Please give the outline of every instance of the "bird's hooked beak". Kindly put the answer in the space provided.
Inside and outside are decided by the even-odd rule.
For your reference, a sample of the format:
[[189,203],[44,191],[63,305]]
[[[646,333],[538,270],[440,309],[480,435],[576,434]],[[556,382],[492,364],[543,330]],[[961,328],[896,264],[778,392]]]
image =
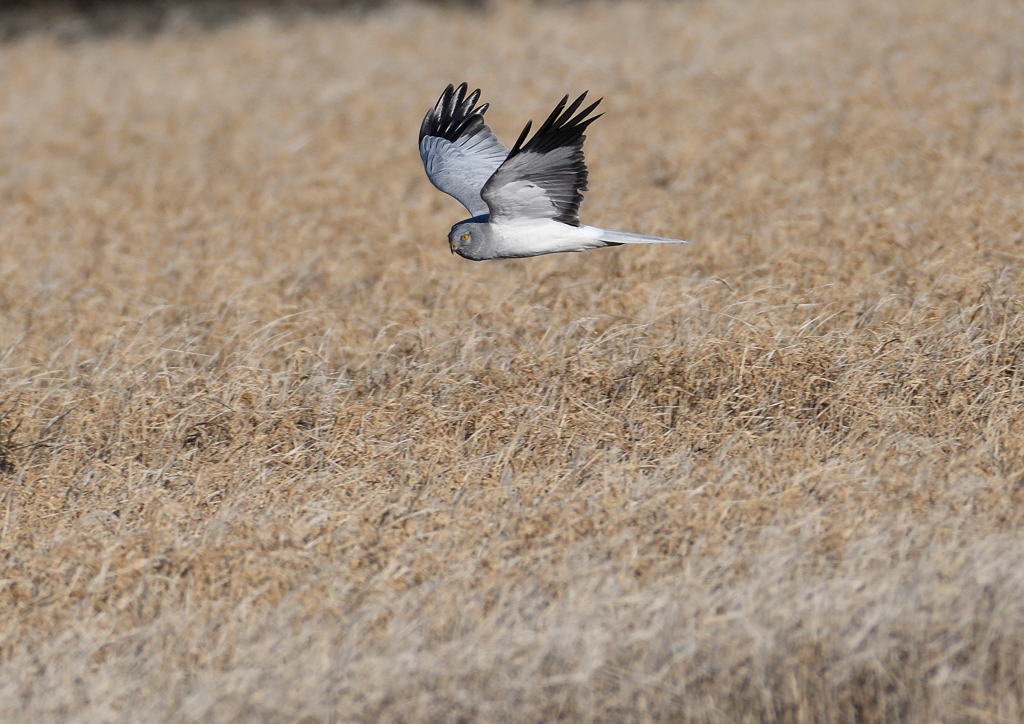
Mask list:
[[454,236],[450,236],[452,237],[449,237],[449,244],[451,253],[453,254],[455,253],[456,245]]

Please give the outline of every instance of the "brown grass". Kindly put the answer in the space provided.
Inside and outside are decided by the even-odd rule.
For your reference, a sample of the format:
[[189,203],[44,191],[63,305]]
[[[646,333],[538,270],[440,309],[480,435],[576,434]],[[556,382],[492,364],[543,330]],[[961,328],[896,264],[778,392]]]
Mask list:
[[[147,39],[125,35],[69,43],[38,33],[0,46],[0,714],[2,721],[569,722],[897,721],[1004,722],[1024,719],[1024,295],[1024,15],[1018,2],[712,2],[493,6],[484,12],[411,6],[283,23],[265,15],[209,32],[170,30]],[[449,256],[444,235],[463,210],[425,181],[415,147],[417,124],[446,82],[465,79],[484,88],[493,127],[508,140],[565,94],[589,88],[606,102],[587,144],[592,186],[581,215],[588,223],[693,239],[691,247],[630,248],[477,265]]]

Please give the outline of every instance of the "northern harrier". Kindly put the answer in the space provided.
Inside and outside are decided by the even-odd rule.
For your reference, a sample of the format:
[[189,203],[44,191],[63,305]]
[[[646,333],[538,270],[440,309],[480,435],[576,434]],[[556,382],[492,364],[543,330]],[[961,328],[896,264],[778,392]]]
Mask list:
[[439,189],[459,200],[473,217],[454,225],[449,234],[450,251],[473,261],[526,257],[558,252],[577,252],[622,244],[687,243],[680,240],[642,235],[582,225],[577,215],[589,177],[582,149],[586,127],[600,116],[588,117],[601,100],[576,113],[586,96],[586,91],[566,108],[566,95],[529,141],[525,140],[533,122],[528,122],[510,152],[482,120],[488,104],[475,107],[481,91],[477,90],[467,96],[467,86],[464,82],[456,89],[450,84],[424,118],[419,135],[419,149],[428,178]]

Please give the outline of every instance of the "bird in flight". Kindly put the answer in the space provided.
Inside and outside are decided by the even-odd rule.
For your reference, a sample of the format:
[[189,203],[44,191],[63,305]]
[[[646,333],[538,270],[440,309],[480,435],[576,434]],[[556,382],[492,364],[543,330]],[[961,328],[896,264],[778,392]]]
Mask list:
[[465,205],[472,217],[454,225],[449,234],[450,251],[473,261],[528,257],[559,252],[577,252],[623,244],[688,243],[681,240],[643,235],[582,225],[578,213],[589,178],[582,149],[587,127],[600,116],[590,116],[600,100],[577,113],[585,98],[586,91],[567,107],[567,95],[527,142],[532,121],[528,122],[510,152],[482,120],[489,104],[476,105],[481,92],[477,89],[467,96],[467,86],[464,82],[456,89],[450,83],[423,120],[419,135],[419,150],[428,178],[439,189]]

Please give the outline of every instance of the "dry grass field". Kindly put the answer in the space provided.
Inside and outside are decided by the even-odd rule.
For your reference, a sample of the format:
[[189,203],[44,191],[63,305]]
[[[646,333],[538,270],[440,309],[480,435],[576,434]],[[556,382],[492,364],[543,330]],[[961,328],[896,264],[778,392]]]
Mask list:
[[[69,39],[32,31],[0,44],[0,720],[7,722],[1007,722],[1024,720],[1024,70],[1024,9],[1018,0],[706,2],[497,4],[482,9],[409,5],[304,17],[260,13],[210,29],[178,21],[155,34],[117,33]],[[629,247],[478,265],[448,254],[446,232],[465,210],[426,182],[415,146],[420,119],[447,82],[462,80],[483,88],[492,127],[509,143],[529,117],[539,121],[563,94],[587,90],[606,99],[586,145],[592,183],[581,213],[585,223],[691,239],[689,247]]]

